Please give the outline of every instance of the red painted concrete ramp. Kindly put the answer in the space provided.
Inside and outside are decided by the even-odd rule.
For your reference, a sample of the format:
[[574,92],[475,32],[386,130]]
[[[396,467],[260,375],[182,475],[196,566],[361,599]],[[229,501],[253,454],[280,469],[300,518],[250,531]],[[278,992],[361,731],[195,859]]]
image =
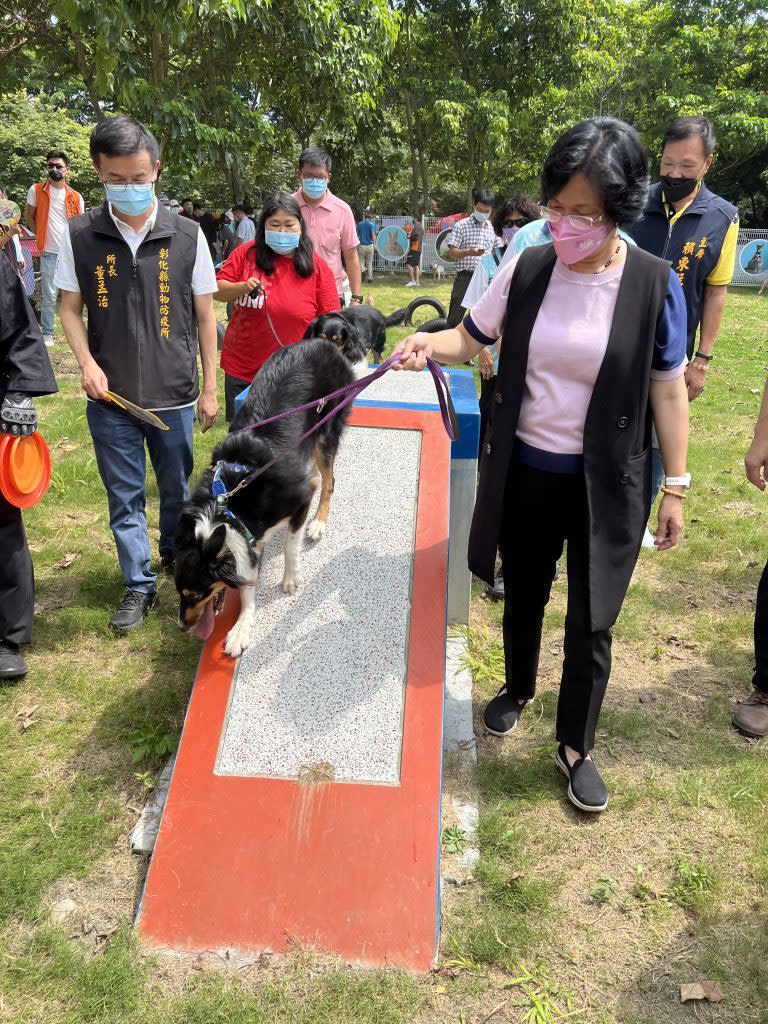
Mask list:
[[337,953],[352,962],[428,969],[436,957],[439,929],[439,845],[446,608],[450,451],[439,413],[385,408],[356,408],[337,461],[337,485],[327,533],[317,546],[305,541],[304,587],[292,598],[279,591],[282,557],[276,544],[265,566],[256,603],[261,610],[252,645],[237,664],[223,654],[223,639],[237,615],[238,597],[231,594],[201,657],[166,806],[137,919],[138,931],[149,944],[178,951],[231,950],[246,955],[301,943]]

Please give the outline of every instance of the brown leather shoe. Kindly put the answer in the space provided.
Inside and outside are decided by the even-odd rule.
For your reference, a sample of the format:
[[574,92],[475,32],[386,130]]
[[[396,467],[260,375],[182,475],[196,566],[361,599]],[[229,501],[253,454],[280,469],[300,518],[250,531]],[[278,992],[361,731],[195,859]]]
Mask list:
[[751,696],[738,706],[732,720],[735,727],[743,733],[752,738],[761,738],[768,735],[768,693],[755,688]]

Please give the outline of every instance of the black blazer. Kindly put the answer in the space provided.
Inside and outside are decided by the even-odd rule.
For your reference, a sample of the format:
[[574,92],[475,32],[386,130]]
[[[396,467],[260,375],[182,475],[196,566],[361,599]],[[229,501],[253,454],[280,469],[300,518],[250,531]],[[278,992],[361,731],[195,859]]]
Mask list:
[[[649,385],[656,329],[664,305],[669,279],[669,264],[637,248],[629,246],[605,356],[595,384],[586,419],[584,438],[584,461],[590,532],[589,570],[592,630],[609,628],[617,619],[637,559],[650,501],[650,430]],[[478,491],[469,543],[469,569],[491,584],[503,513],[505,490],[524,390],[531,333],[550,280],[556,258],[553,246],[530,247],[521,253],[511,282],[490,426],[482,453]],[[511,583],[514,566],[506,567]]]

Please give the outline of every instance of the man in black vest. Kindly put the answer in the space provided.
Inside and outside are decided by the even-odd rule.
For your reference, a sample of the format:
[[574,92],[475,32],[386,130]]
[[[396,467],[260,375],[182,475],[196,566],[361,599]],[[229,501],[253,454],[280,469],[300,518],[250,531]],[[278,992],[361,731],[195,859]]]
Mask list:
[[[160,167],[158,141],[141,123],[125,116],[100,121],[92,133],[89,152],[106,192],[105,205],[70,221],[60,252],[55,282],[62,291],[61,324],[80,367],[82,387],[88,396],[87,416],[100,473],[107,493],[112,528],[126,590],[122,602],[109,623],[119,632],[137,627],[157,602],[156,574],[152,570],[145,512],[146,444],[160,493],[159,552],[163,568],[172,572],[174,561],[174,535],[181,508],[189,493],[187,480],[193,468],[192,435],[196,407],[201,428],[206,431],[216,419],[216,323],[212,297],[217,288],[210,251],[196,221],[173,215],[154,198],[154,187]],[[107,389],[154,413],[167,425],[168,431],[145,423],[104,400]],[[197,339],[202,358],[203,388],[198,390]],[[84,306],[88,311],[87,334],[82,315]]]
[[[632,235],[638,246],[657,256],[670,261],[683,287],[687,314],[687,352],[690,362],[685,375],[689,401],[693,401],[703,393],[725,307],[728,286],[733,275],[739,226],[737,208],[706,187],[704,178],[712,163],[716,141],[712,125],[706,117],[681,117],[671,122],[663,136],[659,182],[652,187],[643,217],[632,229]],[[656,498],[663,479],[663,466],[654,434],[652,482],[652,502]],[[646,530],[645,547],[653,547],[653,542]]]
[[[37,419],[32,404],[32,397],[54,393],[58,390],[41,333],[15,266],[7,254],[14,250],[12,245],[7,249],[0,245],[0,434],[27,435],[36,431]],[[0,680],[14,680],[26,675],[27,667],[19,647],[30,642],[34,610],[34,584],[33,569],[20,509],[10,503],[0,493]],[[0,229],[5,241],[11,236]]]

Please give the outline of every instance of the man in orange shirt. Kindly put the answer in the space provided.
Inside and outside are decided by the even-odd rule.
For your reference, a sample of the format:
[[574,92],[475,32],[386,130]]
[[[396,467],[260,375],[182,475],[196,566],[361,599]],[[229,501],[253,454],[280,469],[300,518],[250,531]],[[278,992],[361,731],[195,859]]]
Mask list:
[[42,300],[41,305],[41,326],[45,344],[49,346],[53,345],[54,323],[57,295],[54,279],[60,242],[68,220],[84,212],[84,198],[68,185],[66,179],[69,173],[69,163],[67,155],[63,151],[51,150],[46,157],[48,180],[33,184],[29,189],[25,210],[25,220],[30,229],[36,233],[40,255]]

